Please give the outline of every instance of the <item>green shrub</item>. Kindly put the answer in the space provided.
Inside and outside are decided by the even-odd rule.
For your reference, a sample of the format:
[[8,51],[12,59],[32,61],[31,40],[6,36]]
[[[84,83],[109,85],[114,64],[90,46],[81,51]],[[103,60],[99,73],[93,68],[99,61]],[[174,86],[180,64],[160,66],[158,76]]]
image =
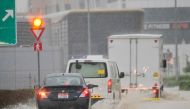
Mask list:
[[179,83],[179,86],[180,90],[190,90],[190,75],[182,75],[181,77],[180,75],[179,81],[180,79]]
[[186,80],[190,80],[190,75],[181,75],[179,78],[179,80],[183,80],[181,81]]
[[189,81],[185,80],[187,81],[183,80],[182,80],[179,82],[179,86],[180,90],[190,90],[190,79]]
[[190,73],[190,63],[187,63],[187,65],[184,69],[183,67],[183,70],[185,73]]
[[179,81],[176,81],[175,77],[167,77],[169,78],[164,78],[164,85],[168,87],[178,86],[179,85]]
[[181,75],[179,78],[178,82],[175,77],[172,77],[164,78],[164,85],[168,87],[177,86],[179,86],[180,90],[190,90],[190,75]]

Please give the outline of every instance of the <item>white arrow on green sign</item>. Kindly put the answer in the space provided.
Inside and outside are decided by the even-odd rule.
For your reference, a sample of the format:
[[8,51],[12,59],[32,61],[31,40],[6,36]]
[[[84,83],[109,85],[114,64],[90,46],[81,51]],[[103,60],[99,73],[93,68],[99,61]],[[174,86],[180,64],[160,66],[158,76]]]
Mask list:
[[15,0],[0,0],[0,45],[15,45],[17,43],[16,30],[16,23],[15,8]]

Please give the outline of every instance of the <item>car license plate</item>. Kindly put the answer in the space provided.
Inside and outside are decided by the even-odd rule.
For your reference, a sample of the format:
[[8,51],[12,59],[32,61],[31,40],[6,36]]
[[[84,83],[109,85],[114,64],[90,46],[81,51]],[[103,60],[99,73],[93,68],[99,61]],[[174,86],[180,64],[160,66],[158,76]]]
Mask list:
[[60,99],[69,98],[69,97],[68,93],[58,93],[58,99]]

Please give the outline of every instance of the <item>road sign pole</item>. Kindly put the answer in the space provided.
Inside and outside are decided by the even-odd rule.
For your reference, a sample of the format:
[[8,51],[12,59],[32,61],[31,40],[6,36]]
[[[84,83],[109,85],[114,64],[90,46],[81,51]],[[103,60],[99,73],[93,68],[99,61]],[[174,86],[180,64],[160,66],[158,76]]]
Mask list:
[[38,17],[34,18],[32,24],[33,24],[31,30],[31,31],[33,35],[36,40],[36,42],[34,44],[34,51],[37,51],[37,60],[38,68],[37,66],[38,72],[37,71],[38,75],[38,87],[40,87],[41,80],[40,82],[41,77],[40,79],[41,75],[39,74],[41,74],[40,69],[40,52],[42,49],[42,44],[40,40],[41,37],[45,29],[43,20],[41,19],[43,18],[36,18]]
[[39,41],[38,41],[34,43],[34,51],[37,51],[37,62],[38,68],[37,66],[38,72],[37,71],[38,76],[38,85],[40,88],[40,76],[41,78],[40,73],[40,51],[42,51],[42,43]]
[[176,13],[175,22],[175,36],[176,34],[175,39],[175,57],[176,55],[175,60],[175,66],[176,78],[177,82],[179,79],[179,74],[180,76],[179,72],[180,74],[179,67],[178,57],[179,59],[178,54],[178,30],[177,32],[178,24],[178,18],[177,13],[178,15],[177,6],[177,0],[175,0],[175,4],[174,2],[175,6],[174,9],[175,7],[175,15]]
[[37,57],[38,65],[38,85],[40,88],[40,53],[38,49],[37,53]]

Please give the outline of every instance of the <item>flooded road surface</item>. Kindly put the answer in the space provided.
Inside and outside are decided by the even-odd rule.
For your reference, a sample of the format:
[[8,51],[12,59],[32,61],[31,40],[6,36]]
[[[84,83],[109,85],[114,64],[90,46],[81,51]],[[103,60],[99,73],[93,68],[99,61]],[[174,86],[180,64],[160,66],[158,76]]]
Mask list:
[[35,101],[36,100],[32,99],[27,102],[28,103],[22,104],[20,102],[20,104],[9,106],[6,108],[2,108],[5,109],[37,109],[36,106]]
[[141,93],[133,92],[129,92],[126,97],[126,94],[123,99],[117,107],[117,109],[189,109],[190,105],[190,91],[179,91],[178,88],[166,88],[162,98],[160,100],[156,99],[145,99],[143,94]]
[[[138,93],[133,91],[128,93],[127,95],[125,94],[123,94],[122,99],[120,102],[121,103],[115,103],[109,100],[103,100],[99,102],[92,106],[92,109],[189,109],[190,107],[190,91],[179,91],[178,88],[165,88],[165,91],[162,98],[159,100],[143,99],[145,98],[143,93]],[[10,106],[3,109],[37,109],[35,104],[35,100],[29,100],[29,102],[25,104],[19,104],[14,106]]]

